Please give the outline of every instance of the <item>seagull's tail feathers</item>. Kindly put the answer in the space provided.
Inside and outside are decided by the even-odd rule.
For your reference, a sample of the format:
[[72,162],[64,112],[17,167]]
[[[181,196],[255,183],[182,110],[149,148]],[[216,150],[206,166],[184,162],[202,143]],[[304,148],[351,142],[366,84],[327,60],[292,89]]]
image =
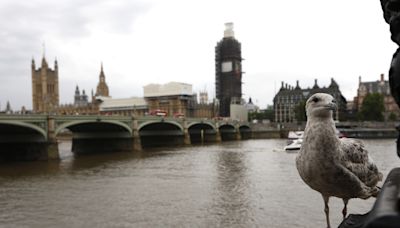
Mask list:
[[377,186],[375,186],[374,191],[373,191],[371,196],[376,198],[379,194],[381,190],[381,187]]
[[364,200],[369,198],[372,197],[376,198],[379,194],[381,190],[382,189],[378,186],[373,186],[375,187],[371,187],[367,189],[364,189],[363,193],[359,195],[358,199],[359,198],[364,199]]
[[[371,196],[376,198],[380,192],[381,191],[381,187],[377,186],[374,186],[371,191]],[[378,177],[378,181],[376,182],[382,181],[383,177],[383,174],[380,172],[378,172],[377,179]]]

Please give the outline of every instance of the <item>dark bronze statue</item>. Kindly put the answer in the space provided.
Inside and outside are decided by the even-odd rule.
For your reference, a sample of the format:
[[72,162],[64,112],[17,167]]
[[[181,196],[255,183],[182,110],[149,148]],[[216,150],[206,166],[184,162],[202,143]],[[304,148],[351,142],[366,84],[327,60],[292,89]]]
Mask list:
[[[392,41],[399,45],[400,45],[400,0],[381,0],[381,3],[384,14],[384,19],[390,26],[391,37]],[[393,57],[389,72],[389,81],[392,95],[400,107],[400,57],[399,52],[400,54],[400,48],[398,48],[394,54]],[[397,143],[397,153],[400,157],[400,134]],[[400,131],[399,126],[398,129]]]
[[[363,215],[355,215],[353,214],[348,217],[340,224],[339,228],[391,228],[400,227],[400,167],[391,170],[387,176],[383,186],[371,211]],[[380,0],[384,15],[384,19],[390,26],[391,38],[396,44],[400,46],[400,0]],[[399,106],[400,106],[400,48],[398,48],[393,56],[389,72],[389,80],[391,93]],[[398,125],[399,137],[397,140],[397,153],[400,158],[400,128]]]

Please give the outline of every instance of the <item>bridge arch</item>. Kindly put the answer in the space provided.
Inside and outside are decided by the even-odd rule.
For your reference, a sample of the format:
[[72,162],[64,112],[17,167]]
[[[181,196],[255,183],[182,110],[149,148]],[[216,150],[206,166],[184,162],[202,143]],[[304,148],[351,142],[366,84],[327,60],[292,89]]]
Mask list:
[[141,141],[142,148],[150,147],[171,146],[171,145],[175,146],[184,144],[184,130],[182,126],[177,122],[162,120],[163,121],[156,120],[158,121],[148,121],[143,123],[138,126],[138,130]]
[[224,141],[232,140],[236,140],[236,138],[237,130],[233,124],[225,123],[226,124],[221,124],[219,127],[219,131],[221,136],[221,140]]
[[231,131],[231,129],[235,130],[235,126],[233,124],[227,123],[223,123],[225,124],[220,124],[219,127],[220,130],[230,129]]
[[241,124],[240,123],[239,128],[251,129],[250,125],[248,124]]
[[196,126],[204,126],[206,128],[210,128],[214,130],[216,130],[216,127],[212,124],[208,122],[193,122],[189,124],[188,124],[187,128],[189,129]]
[[0,128],[2,124],[4,126],[6,125],[20,127],[20,128],[24,128],[28,131],[31,130],[35,132],[40,134],[44,138],[42,139],[47,140],[48,136],[47,135],[47,130],[38,126],[34,124],[20,121],[0,121]]
[[190,135],[190,139],[192,144],[198,143],[211,142],[215,142],[216,140],[216,135],[217,131],[215,127],[212,123],[206,122],[201,122],[203,121],[199,122],[193,122],[191,123],[187,126],[188,130],[188,134]]
[[248,139],[252,138],[252,131],[250,126],[246,124],[244,124],[239,126],[239,130],[241,137],[241,139]]
[[139,123],[138,129],[139,131],[146,127],[150,126],[151,125],[157,124],[158,125],[173,125],[183,132],[184,128],[183,130],[182,124],[181,126],[179,123],[172,121],[160,121],[156,120],[158,121],[147,121],[140,124]]
[[132,130],[129,125],[123,122],[116,120],[90,119],[88,120],[75,120],[63,122],[56,127],[55,134],[59,134],[64,129],[69,129],[72,133],[72,146],[71,150],[75,153],[79,154],[94,153],[105,152],[128,151],[132,150]]
[[102,121],[94,120],[95,121],[91,120],[90,121],[84,120],[76,120],[78,121],[73,121],[64,123],[60,125],[56,128],[55,134],[57,135],[61,131],[64,129],[70,129],[74,127],[74,126],[85,125],[95,125],[95,124],[99,126],[103,125],[103,126],[107,125],[111,127],[122,129],[127,131],[131,134],[132,134],[132,130],[131,127],[126,124],[122,122],[110,120],[100,120]]

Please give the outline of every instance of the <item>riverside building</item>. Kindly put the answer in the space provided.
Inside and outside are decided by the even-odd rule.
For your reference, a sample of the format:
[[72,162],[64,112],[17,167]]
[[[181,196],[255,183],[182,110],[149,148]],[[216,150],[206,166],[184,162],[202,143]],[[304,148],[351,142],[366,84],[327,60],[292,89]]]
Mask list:
[[338,111],[334,113],[334,119],[338,120],[345,116],[346,110],[346,106],[347,102],[342,94],[336,81],[332,78],[329,87],[319,87],[316,79],[313,87],[305,89],[300,88],[298,80],[295,87],[287,84],[283,82],[279,91],[274,98],[274,106],[275,122],[282,123],[297,122],[296,110],[299,105],[304,105],[306,100],[312,95],[316,93],[327,93],[331,95],[336,99],[338,106]]

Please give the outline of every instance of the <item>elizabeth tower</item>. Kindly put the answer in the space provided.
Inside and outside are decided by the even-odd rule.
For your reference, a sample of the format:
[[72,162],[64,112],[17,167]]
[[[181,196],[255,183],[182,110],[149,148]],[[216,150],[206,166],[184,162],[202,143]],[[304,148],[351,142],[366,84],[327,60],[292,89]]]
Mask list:
[[241,43],[237,41],[234,37],[233,27],[233,23],[226,23],[225,26],[224,36],[222,40],[218,42],[215,48],[215,56],[216,78],[216,97],[219,101],[219,116],[224,117],[230,117],[230,104],[240,104],[242,96],[242,66],[241,47]]

